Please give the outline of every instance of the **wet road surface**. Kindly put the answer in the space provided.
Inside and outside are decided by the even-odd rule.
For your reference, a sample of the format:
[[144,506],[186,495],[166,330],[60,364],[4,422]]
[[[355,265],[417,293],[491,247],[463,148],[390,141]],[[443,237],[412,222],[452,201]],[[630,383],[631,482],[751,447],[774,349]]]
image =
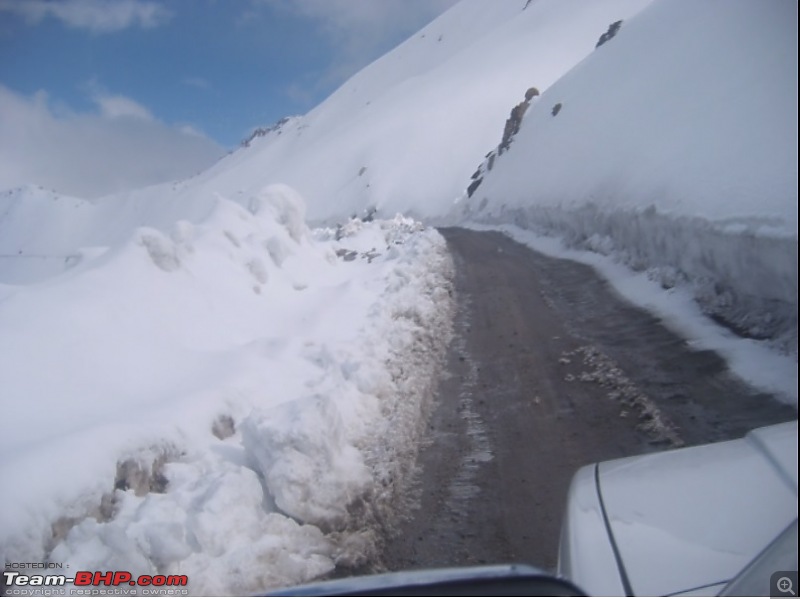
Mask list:
[[519,562],[554,570],[556,564],[558,537],[569,481],[577,468],[591,462],[738,437],[754,427],[797,418],[796,410],[747,387],[729,374],[722,359],[712,352],[693,350],[652,315],[630,305],[588,266],[539,254],[498,233],[451,228],[441,229],[455,258],[458,310],[453,341],[424,446],[418,460],[419,471],[405,519],[387,535],[379,569],[398,570],[414,568]]

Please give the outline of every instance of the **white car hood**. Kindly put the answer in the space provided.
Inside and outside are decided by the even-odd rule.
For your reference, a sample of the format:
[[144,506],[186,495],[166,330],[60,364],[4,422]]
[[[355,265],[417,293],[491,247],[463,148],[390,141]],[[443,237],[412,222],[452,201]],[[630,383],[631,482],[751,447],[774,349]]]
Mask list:
[[739,440],[602,463],[598,464],[599,496],[629,588],[636,595],[658,596],[690,592],[713,593],[733,577],[797,517],[797,421],[756,430]]

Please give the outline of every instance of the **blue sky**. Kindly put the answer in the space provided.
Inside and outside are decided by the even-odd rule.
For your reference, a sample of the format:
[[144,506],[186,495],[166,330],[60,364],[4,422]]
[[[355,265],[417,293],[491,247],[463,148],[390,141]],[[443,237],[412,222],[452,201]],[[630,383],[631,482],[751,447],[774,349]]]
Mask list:
[[[59,160],[56,145],[61,138],[74,138],[61,155],[57,170],[69,170],[65,154],[74,153],[83,134],[80,151],[91,153],[91,145],[101,150],[103,143],[127,144],[135,120],[137,137],[152,137],[120,153],[120,162],[129,161],[151,141],[174,157],[172,142],[184,148],[191,168],[234,147],[256,126],[271,124],[283,116],[306,113],[355,72],[408,37],[453,4],[451,0],[0,0],[0,164],[0,189],[37,173],[36,156],[45,153]],[[42,130],[51,133],[45,152],[33,147],[33,140]],[[138,184],[135,175],[120,188]]]

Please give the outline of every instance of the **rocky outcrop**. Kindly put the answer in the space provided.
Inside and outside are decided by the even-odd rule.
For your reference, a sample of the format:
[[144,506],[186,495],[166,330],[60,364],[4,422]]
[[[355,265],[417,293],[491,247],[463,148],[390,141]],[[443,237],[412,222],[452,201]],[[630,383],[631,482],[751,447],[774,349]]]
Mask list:
[[487,154],[484,161],[472,175],[470,184],[467,189],[468,196],[471,197],[482,181],[484,173],[492,170],[494,163],[496,157],[502,154],[509,149],[513,140],[515,135],[519,132],[523,118],[526,112],[534,99],[539,96],[539,90],[535,87],[530,87],[525,93],[524,100],[512,108],[509,118],[506,121],[501,141],[497,148]]
[[596,45],[596,49],[602,45],[611,39],[616,35],[620,28],[622,23],[622,19],[609,25],[608,30],[601,35]]
[[282,127],[290,121],[294,117],[283,117],[275,123],[267,127],[258,127],[245,139],[239,144],[243,147],[248,147],[251,145],[252,141],[259,137],[263,137],[274,131],[280,136]]
[[533,98],[539,96],[538,88],[532,87],[525,92],[525,100],[512,108],[510,115],[505,124],[502,140],[498,148],[498,154],[501,154],[509,148],[514,136],[518,133],[525,113],[530,105]]

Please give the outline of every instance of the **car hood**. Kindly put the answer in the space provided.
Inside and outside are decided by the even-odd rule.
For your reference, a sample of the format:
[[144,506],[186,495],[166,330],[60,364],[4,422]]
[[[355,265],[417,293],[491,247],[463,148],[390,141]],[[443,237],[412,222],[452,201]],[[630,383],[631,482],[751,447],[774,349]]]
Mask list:
[[797,426],[795,422],[758,429],[738,440],[601,463],[597,465],[596,476],[599,500],[606,519],[611,545],[615,547],[622,575],[635,595],[657,596],[695,591],[703,594],[714,593],[741,570],[797,517]]

